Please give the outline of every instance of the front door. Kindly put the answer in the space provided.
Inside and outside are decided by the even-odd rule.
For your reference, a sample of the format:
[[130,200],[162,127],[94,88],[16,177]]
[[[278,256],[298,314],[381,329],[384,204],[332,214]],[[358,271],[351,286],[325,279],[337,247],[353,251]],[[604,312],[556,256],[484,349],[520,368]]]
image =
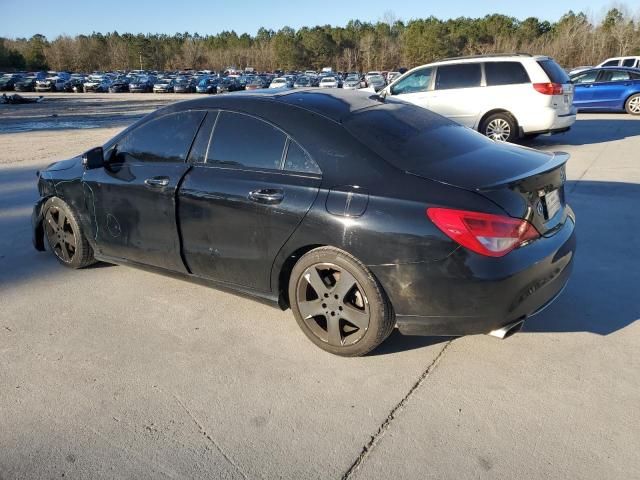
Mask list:
[[[258,118],[244,114],[222,111],[214,124],[212,136],[203,127],[193,147],[204,153],[192,154],[193,168],[187,173],[178,194],[180,230],[182,234],[184,257],[191,273],[203,277],[266,292],[270,291],[271,270],[275,257],[307,213],[316,198],[322,177],[317,165],[300,145],[276,127]],[[210,143],[200,141],[211,138]]]
[[189,167],[186,160],[191,144],[205,113],[200,111],[189,111],[165,115],[142,124],[122,137],[105,153],[106,167],[86,171],[83,177],[83,185],[87,207],[93,213],[92,234],[96,242],[98,256],[113,257],[182,272],[186,271],[180,256],[180,243],[176,220],[176,191],[179,183]]

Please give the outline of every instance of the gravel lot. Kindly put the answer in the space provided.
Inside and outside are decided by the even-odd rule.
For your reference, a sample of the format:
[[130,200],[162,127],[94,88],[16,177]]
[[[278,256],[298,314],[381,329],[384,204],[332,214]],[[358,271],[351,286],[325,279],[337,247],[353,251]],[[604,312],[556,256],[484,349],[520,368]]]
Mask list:
[[[55,160],[71,156],[104,141],[141,114],[184,95],[49,95],[43,104],[0,108],[0,478],[275,478],[298,479],[485,478],[640,479],[640,226],[640,119],[611,114],[582,115],[570,133],[537,139],[532,147],[570,152],[568,198],[577,215],[579,250],[572,279],[560,300],[525,324],[524,331],[503,342],[483,335],[454,339],[393,336],[373,355],[356,359],[336,358],[314,347],[298,329],[292,315],[226,293],[129,268],[104,265],[79,271],[66,270],[48,253],[38,253],[30,246],[30,209],[37,196],[35,171]],[[106,120],[77,130],[78,123],[94,121],[98,114]],[[38,130],[20,133],[17,124],[30,124]]]

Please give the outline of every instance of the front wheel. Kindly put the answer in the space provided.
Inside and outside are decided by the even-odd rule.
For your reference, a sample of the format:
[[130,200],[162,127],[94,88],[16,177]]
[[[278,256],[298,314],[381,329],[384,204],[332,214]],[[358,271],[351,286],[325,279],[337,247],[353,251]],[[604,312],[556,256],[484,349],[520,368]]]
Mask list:
[[630,96],[625,103],[625,109],[628,114],[635,115],[640,115],[640,94],[635,94]]
[[351,357],[364,355],[379,346],[391,333],[394,327],[395,318],[392,307],[384,291],[377,280],[364,264],[348,253],[332,247],[320,247],[309,252],[299,259],[292,271],[289,283],[289,301],[298,324],[307,337],[316,345],[324,350],[337,355]]
[[58,261],[69,268],[79,269],[95,263],[93,251],[86,238],[74,213],[66,203],[57,197],[53,197],[46,202],[43,209],[43,216],[44,230],[50,250],[54,253]]
[[513,142],[518,137],[517,128],[517,123],[514,117],[510,114],[506,112],[501,112],[490,115],[484,120],[480,126],[480,133],[481,133],[497,142]]

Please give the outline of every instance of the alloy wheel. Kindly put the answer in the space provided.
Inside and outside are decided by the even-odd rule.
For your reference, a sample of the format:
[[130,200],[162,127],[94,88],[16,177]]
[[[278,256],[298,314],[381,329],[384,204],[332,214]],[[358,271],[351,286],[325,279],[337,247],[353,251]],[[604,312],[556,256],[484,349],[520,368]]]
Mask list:
[[58,258],[66,263],[70,263],[73,259],[75,255],[77,247],[77,241],[75,233],[64,210],[53,206],[46,211],[44,226],[50,247]]
[[636,114],[640,114],[640,96],[635,96],[637,97],[634,97],[629,100],[628,107],[631,113]]
[[496,118],[487,124],[485,135],[496,141],[505,142],[509,137],[511,133],[511,128],[508,122],[501,118]]
[[339,347],[356,344],[363,337],[369,327],[370,317],[370,308],[368,300],[361,286],[352,274],[342,267],[329,263],[320,263],[308,267],[299,278],[296,290],[296,301],[303,320],[312,333],[320,340],[333,346]]

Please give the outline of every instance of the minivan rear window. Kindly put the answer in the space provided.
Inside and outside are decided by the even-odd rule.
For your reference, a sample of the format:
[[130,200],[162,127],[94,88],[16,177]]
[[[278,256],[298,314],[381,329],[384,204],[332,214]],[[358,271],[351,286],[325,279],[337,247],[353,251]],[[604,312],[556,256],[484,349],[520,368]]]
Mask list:
[[550,81],[554,83],[565,84],[570,83],[570,79],[567,73],[553,60],[549,59],[543,60],[536,61],[545,72],[549,78]]

